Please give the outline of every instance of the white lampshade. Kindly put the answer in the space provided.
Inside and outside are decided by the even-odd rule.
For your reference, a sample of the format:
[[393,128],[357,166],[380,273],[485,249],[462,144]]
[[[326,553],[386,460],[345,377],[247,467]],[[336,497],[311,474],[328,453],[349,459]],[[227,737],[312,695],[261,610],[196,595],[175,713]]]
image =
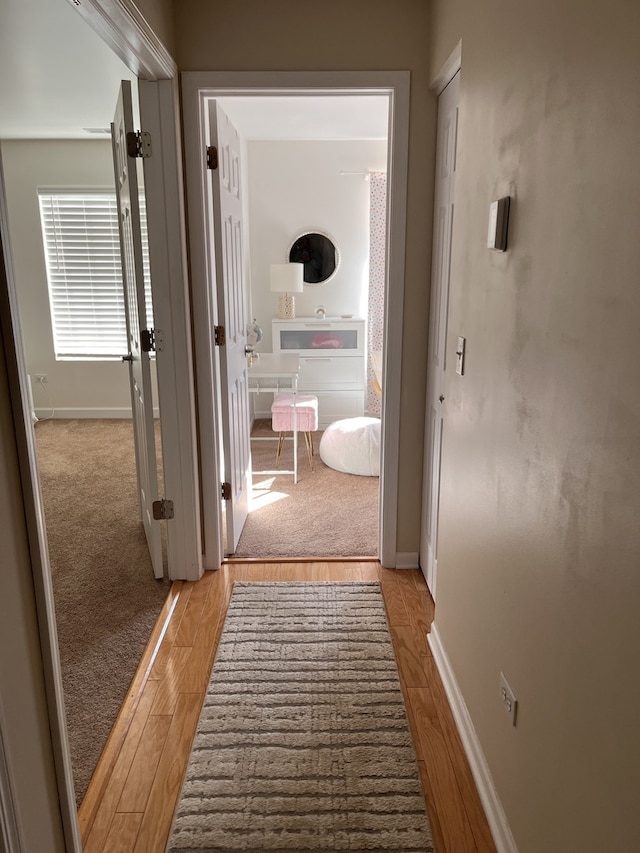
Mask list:
[[303,263],[281,263],[281,264],[270,264],[270,288],[272,292],[287,293],[299,293],[303,292]]

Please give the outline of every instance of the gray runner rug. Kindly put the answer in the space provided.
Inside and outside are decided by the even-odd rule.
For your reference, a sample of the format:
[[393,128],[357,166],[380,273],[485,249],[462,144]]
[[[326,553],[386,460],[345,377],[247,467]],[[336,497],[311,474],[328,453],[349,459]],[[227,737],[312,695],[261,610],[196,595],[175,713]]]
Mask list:
[[234,851],[334,851],[402,853],[434,850],[379,583],[235,583],[208,690],[204,702],[167,850],[227,853]]

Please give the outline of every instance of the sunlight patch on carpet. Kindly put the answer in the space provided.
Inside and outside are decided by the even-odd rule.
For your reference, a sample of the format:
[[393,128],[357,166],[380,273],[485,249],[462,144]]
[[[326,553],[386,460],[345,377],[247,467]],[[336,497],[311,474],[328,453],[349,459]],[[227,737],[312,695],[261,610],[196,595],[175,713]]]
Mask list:
[[271,491],[271,485],[265,486],[260,485],[255,484],[249,498],[249,504],[248,511],[250,512],[259,510],[277,502],[277,501],[291,497],[287,493],[275,491]]

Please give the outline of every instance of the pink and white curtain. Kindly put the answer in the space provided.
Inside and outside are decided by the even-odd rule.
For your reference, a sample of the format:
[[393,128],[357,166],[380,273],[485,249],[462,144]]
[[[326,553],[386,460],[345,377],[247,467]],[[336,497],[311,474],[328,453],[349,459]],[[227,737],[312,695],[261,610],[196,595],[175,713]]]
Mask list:
[[366,405],[367,413],[373,417],[381,417],[381,399],[376,393],[373,386],[374,374],[371,357],[372,352],[381,352],[383,348],[384,316],[385,257],[386,243],[386,172],[370,172],[370,236],[369,269],[367,375],[367,398]]

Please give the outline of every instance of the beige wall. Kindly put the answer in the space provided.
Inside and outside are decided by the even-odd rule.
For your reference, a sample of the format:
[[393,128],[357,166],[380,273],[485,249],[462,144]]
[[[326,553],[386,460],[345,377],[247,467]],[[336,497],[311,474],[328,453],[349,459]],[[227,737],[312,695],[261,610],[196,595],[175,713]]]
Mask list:
[[[176,5],[176,57],[180,70],[411,70],[411,111],[407,247],[404,322],[404,342],[390,341],[389,346],[403,346],[403,368],[399,512],[398,517],[398,550],[404,552],[418,551],[421,490],[420,476],[422,452],[426,342],[423,335],[428,322],[428,312],[434,125],[434,101],[428,90],[428,5],[422,0],[400,0],[390,3],[379,0],[329,0],[321,5],[307,0],[281,0],[276,5],[257,0],[240,3],[212,4],[203,0],[181,0]],[[391,282],[391,287],[401,287],[403,282]]]
[[[435,73],[462,37],[460,128],[448,348],[451,358],[457,334],[467,336],[466,376],[448,379],[442,481],[437,621],[521,853],[596,850],[619,853],[640,849],[637,797],[640,785],[638,649],[640,645],[640,363],[637,350],[640,309],[639,169],[640,5],[630,2],[455,0],[434,0],[431,72]],[[495,255],[485,248],[488,204],[505,193],[513,196],[508,253]],[[503,670],[521,701],[517,728],[512,728],[499,703],[498,677]]]
[[135,4],[153,31],[160,39],[173,57],[175,49],[173,0],[135,0]]

